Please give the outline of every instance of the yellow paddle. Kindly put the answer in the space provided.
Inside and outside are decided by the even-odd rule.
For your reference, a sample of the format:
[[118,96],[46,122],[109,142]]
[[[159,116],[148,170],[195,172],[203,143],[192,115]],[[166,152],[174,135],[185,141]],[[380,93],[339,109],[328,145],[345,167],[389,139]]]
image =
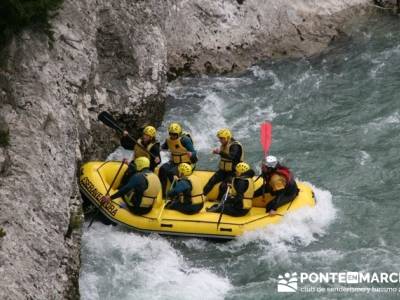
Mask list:
[[[160,212],[157,218],[157,220],[160,224],[162,220],[162,215],[166,205],[171,201],[169,200],[165,200],[161,207]],[[169,191],[171,191],[174,186],[176,182],[176,181],[175,177],[172,183]]]

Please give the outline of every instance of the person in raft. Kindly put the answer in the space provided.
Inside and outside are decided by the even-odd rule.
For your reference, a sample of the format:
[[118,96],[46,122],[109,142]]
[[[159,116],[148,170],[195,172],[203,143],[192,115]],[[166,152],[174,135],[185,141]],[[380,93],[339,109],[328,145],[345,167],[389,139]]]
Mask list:
[[110,201],[117,198],[122,197],[128,208],[133,214],[140,215],[146,214],[150,212],[157,197],[161,189],[161,184],[157,175],[150,171],[150,160],[146,157],[140,157],[135,159],[134,163],[135,163],[137,172],[130,178],[126,184],[119,189],[119,191],[111,196],[104,196],[100,199],[103,206]]
[[232,133],[228,128],[224,128],[217,131],[217,136],[221,145],[220,148],[213,149],[213,153],[221,156],[219,164],[218,169],[213,176],[212,176],[204,187],[203,191],[204,195],[208,195],[211,190],[217,183],[222,182],[220,186],[218,195],[217,199],[220,200],[225,193],[227,188],[227,184],[232,181],[232,179],[234,176],[234,172],[236,165],[244,159],[244,153],[242,145],[237,141],[233,137]]
[[181,163],[178,167],[178,174],[179,178],[175,180],[175,182],[171,189],[167,194],[167,198],[173,199],[166,207],[167,209],[176,210],[189,215],[198,213],[203,207],[204,202],[204,198],[202,190],[202,183],[199,177],[192,174],[192,168],[190,164],[186,163]]
[[[135,158],[143,157],[147,157],[150,161],[150,170],[154,171],[155,167],[161,162],[160,155],[160,143],[156,140],[156,136],[157,132],[155,127],[151,126],[146,126],[143,130],[142,135],[133,146],[134,153],[133,158],[131,162],[128,166],[128,168],[123,177],[120,186],[122,186],[126,184],[131,176],[136,173],[135,166],[134,162]],[[130,140],[128,131],[124,131],[121,140],[121,145],[127,145],[127,140]]]
[[171,154],[171,158],[169,162],[166,163],[161,166],[159,172],[159,176],[161,183],[162,187],[163,197],[167,196],[166,195],[167,180],[169,179],[171,183],[178,174],[178,165],[181,163],[186,163],[191,164],[193,170],[197,159],[197,153],[194,147],[192,139],[188,133],[182,131],[181,125],[177,123],[171,123],[168,128],[169,138],[162,144],[161,149],[164,150],[169,150]]
[[262,186],[255,191],[254,196],[255,197],[261,196],[266,193],[269,193],[275,196],[266,206],[266,212],[272,214],[276,213],[277,208],[292,201],[296,198],[299,192],[296,182],[292,173],[288,168],[280,164],[275,156],[270,155],[266,156],[262,163],[262,176],[264,182]]
[[235,171],[235,177],[234,177],[231,185],[229,185],[229,192],[225,203],[216,204],[208,209],[206,211],[213,212],[222,212],[225,214],[237,217],[246,215],[252,206],[252,201],[254,193],[254,184],[253,177],[255,173],[251,168],[250,165],[244,162],[241,162],[236,165]]

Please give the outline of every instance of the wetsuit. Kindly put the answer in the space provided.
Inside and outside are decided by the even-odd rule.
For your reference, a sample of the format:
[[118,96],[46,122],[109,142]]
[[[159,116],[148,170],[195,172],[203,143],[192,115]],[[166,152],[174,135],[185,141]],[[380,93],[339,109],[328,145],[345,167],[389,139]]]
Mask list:
[[111,196],[111,200],[118,198],[122,196],[128,207],[131,212],[138,215],[146,214],[151,211],[155,199],[161,188],[161,186],[157,176],[148,169],[146,168],[140,172],[133,175],[123,187],[116,193]]
[[223,206],[219,205],[217,209],[211,211],[218,212],[224,211],[222,213],[229,215],[237,217],[246,215],[252,206],[252,201],[254,193],[254,183],[252,178],[254,175],[254,170],[250,170],[244,173],[239,177],[235,177],[233,180],[231,189],[228,197]]
[[194,214],[199,212],[203,207],[204,201],[204,197],[201,190],[201,181],[196,176],[192,175],[187,178],[185,177],[178,180],[175,184],[173,188],[169,191],[167,195],[169,198],[174,199],[166,208],[179,211],[186,214]]
[[[231,182],[234,175],[234,171],[237,164],[243,160],[243,149],[240,143],[239,143],[232,138],[228,145],[226,147],[226,151],[220,151],[221,160],[219,166],[219,170],[215,172],[204,187],[203,191],[204,195],[207,195],[217,183],[222,182],[220,186],[218,195],[217,199],[220,200],[226,191],[227,187],[227,183]],[[223,163],[224,162],[229,162],[230,160],[231,164]]]

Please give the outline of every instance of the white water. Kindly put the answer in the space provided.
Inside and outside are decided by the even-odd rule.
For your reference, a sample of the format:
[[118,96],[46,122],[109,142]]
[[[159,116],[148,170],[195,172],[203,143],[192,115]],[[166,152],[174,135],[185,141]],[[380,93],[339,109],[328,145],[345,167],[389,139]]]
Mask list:
[[144,236],[133,232],[127,232],[123,228],[103,225],[96,222],[91,228],[84,233],[83,256],[85,262],[82,267],[80,281],[82,299],[195,299],[201,294],[203,299],[221,299],[232,287],[228,279],[205,268],[200,268],[192,266],[190,261],[186,260],[180,252],[174,248],[168,240],[157,235],[148,235]]

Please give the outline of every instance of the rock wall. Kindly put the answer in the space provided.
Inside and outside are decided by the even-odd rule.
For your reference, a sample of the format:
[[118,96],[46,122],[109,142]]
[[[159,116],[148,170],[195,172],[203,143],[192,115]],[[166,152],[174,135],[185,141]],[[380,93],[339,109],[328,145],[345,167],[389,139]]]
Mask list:
[[147,123],[159,124],[163,115],[168,69],[172,77],[185,73],[222,72],[240,70],[261,59],[283,55],[308,55],[321,51],[339,32],[338,25],[370,1],[364,0],[297,1],[247,0],[193,1],[181,0],[126,0],[116,1],[94,0],[66,0],[57,17],[52,21],[55,40],[50,48],[46,35],[27,30],[0,51],[0,132],[9,132],[9,142],[0,145],[0,227],[6,235],[0,234],[0,299],[78,299],[79,253],[82,215],[76,177],[80,161],[88,159],[102,159],[113,144],[113,132],[95,120],[101,110],[107,110],[134,133],[137,128]]
[[121,121],[129,120],[126,125],[132,129],[149,122],[159,124],[163,113],[166,83],[166,45],[162,27],[165,9],[161,1],[89,1],[67,0],[53,24],[55,41],[50,49],[46,35],[26,31],[1,52],[0,87],[0,115],[9,129],[9,145],[1,148],[0,207],[0,227],[4,228],[6,236],[1,239],[0,266],[2,278],[0,282],[0,299],[78,299],[77,281],[79,273],[80,221],[82,216],[76,174],[82,157],[104,159],[104,151],[110,150],[110,138],[114,133],[96,120],[98,112],[102,110],[110,111]]
[[368,0],[332,0],[328,1],[312,0],[293,1],[289,0],[247,0],[215,1],[193,0],[191,1],[170,1],[169,17],[166,24],[167,32],[169,74],[171,78],[184,74],[209,72],[222,73],[242,70],[257,61],[285,56],[299,57],[312,55],[321,51],[340,33],[340,26],[344,21],[357,14],[372,3]]

